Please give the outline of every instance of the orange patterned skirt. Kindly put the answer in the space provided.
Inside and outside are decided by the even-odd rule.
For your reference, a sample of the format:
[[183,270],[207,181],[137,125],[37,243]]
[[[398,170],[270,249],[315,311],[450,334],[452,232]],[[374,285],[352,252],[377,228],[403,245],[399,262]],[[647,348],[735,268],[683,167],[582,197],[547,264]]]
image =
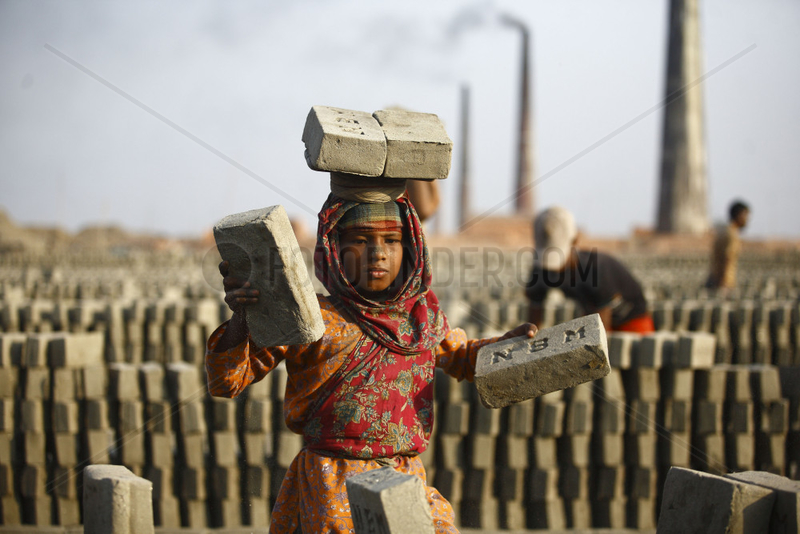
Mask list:
[[[345,483],[347,477],[384,466],[376,460],[363,460],[329,457],[304,449],[295,457],[283,481],[273,510],[270,528],[270,534],[281,534],[354,533]],[[418,457],[397,456],[393,460],[398,471],[420,477],[425,485],[427,498],[430,505],[436,533],[459,533],[454,524],[454,512],[449,502],[435,489],[427,485],[425,469]]]

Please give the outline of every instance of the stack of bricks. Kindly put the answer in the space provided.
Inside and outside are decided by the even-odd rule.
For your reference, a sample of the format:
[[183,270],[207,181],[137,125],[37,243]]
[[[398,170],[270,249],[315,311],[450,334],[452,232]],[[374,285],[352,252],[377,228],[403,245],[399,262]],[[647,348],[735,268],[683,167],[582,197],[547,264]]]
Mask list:
[[264,379],[248,387],[244,396],[237,401],[214,399],[215,403],[221,401],[225,406],[214,404],[215,412],[224,411],[227,417],[232,407],[237,409],[231,422],[237,423],[242,452],[241,463],[243,523],[255,527],[263,527],[269,524],[271,488],[272,484],[270,465],[274,462],[273,407],[272,393],[273,377],[269,376]]
[[138,363],[142,361],[143,355],[145,348],[145,312],[144,305],[142,301],[137,300],[132,302],[123,309],[124,328],[124,354],[122,358],[116,358],[108,361]]
[[179,500],[182,526],[193,528],[205,528],[208,523],[206,504],[207,493],[206,466],[206,458],[208,450],[207,428],[205,419],[203,400],[207,394],[206,389],[201,381],[198,367],[182,362],[168,364],[166,368],[168,391],[172,405],[173,424],[177,439],[177,451],[175,469],[175,477],[176,493]]
[[80,406],[81,419],[79,465],[84,466],[90,464],[108,464],[111,460],[111,452],[114,448],[115,442],[114,430],[110,427],[108,392],[108,374],[106,365],[89,365],[79,370],[79,391],[78,398]]
[[798,302],[784,302],[778,304],[770,310],[770,338],[772,342],[772,356],[771,361],[774,365],[781,366],[793,366],[797,362],[795,354],[796,350],[792,347],[797,347],[796,340],[793,344],[793,324],[794,316],[798,308]]
[[695,371],[692,420],[692,441],[693,455],[691,459],[691,465],[693,469],[716,474],[724,474],[726,470],[723,417],[723,413],[725,406],[727,371],[725,366],[714,367]]
[[[659,369],[660,381],[660,395],[656,423],[661,430],[656,444],[658,479],[657,487],[661,488],[670,468],[674,466],[687,467],[691,465],[692,452],[691,443],[691,422],[693,402],[694,371],[688,368],[669,366]],[[678,349],[678,343],[676,339],[671,347],[665,351],[670,354],[668,362],[673,362],[673,356]]]
[[655,528],[657,487],[658,477],[656,457],[657,427],[657,412],[660,395],[660,385],[659,370],[649,367],[639,367],[622,370],[623,380],[627,402],[627,409],[625,429],[625,458],[627,509],[627,527],[641,529]]
[[220,322],[219,305],[216,301],[209,299],[203,299],[187,302],[184,312],[184,323],[182,327],[182,348],[183,360],[198,365],[203,365],[205,354],[205,344],[207,339]]
[[731,307],[729,303],[725,302],[715,302],[711,315],[710,332],[716,337],[716,346],[714,362],[718,364],[731,364],[733,349],[732,344],[730,323]]
[[760,302],[753,308],[751,337],[753,345],[752,363],[761,364],[767,364],[772,362],[772,345],[770,337],[770,310],[768,305],[764,302]]
[[[499,502],[495,475],[496,439],[492,428],[497,420],[494,415],[482,411],[482,407],[467,386],[459,383],[447,394],[439,408],[440,428],[444,438],[440,442],[443,454],[452,458],[457,457],[460,451],[464,458],[463,469],[464,483],[461,504],[461,520],[463,525],[475,528],[490,529],[499,528]],[[448,461],[448,465],[453,465],[452,461]]]
[[738,303],[738,307],[732,311],[730,318],[730,331],[733,351],[731,362],[735,364],[749,364],[753,362],[753,344],[752,340],[754,305],[753,301],[743,300]]
[[[593,493],[590,489],[591,457],[591,439],[594,426],[594,409],[595,403],[594,386],[591,382],[568,389],[564,393],[566,404],[565,410],[564,433],[557,440],[557,457],[559,468],[559,492],[564,504],[566,526],[571,529],[589,528],[592,524],[591,501]],[[538,463],[551,462],[547,455],[535,457]]]
[[781,389],[782,397],[789,401],[788,429],[786,444],[786,475],[795,480],[800,480],[800,366],[789,368],[780,368]]
[[174,452],[176,444],[173,422],[174,414],[172,405],[166,392],[165,369],[160,363],[150,362],[141,365],[138,370],[142,397],[144,404],[144,423],[145,467],[142,476],[153,483],[153,509],[155,525],[172,528],[181,526],[179,503],[173,492],[175,476],[179,475],[175,470]]
[[127,466],[136,476],[142,476],[145,460],[144,405],[141,400],[141,393],[138,367],[128,363],[113,363],[108,367],[109,395],[108,409],[111,425],[115,432],[112,454],[112,462]]
[[744,471],[753,470],[755,462],[755,444],[753,418],[754,414],[754,405],[750,380],[750,366],[731,366],[727,373],[726,398],[723,416],[726,454],[726,468],[730,471]]
[[18,438],[15,434],[18,424],[16,403],[19,397],[18,380],[18,369],[23,356],[25,341],[25,335],[20,333],[2,333],[0,337],[0,507],[0,517],[3,525],[19,525],[22,519],[20,505],[15,489],[15,480],[19,476],[21,468],[17,454],[17,448]]
[[[558,462],[558,441],[563,434],[566,408],[563,391],[558,391],[535,398],[533,420],[533,436],[528,440],[529,454],[529,468],[526,478],[526,490],[527,525],[533,528],[562,529],[567,525],[563,498],[559,489],[561,471]],[[517,416],[528,416],[527,409]]]
[[592,508],[592,523],[594,527],[611,528],[624,528],[626,521],[626,510],[624,448],[625,416],[626,412],[625,395],[621,372],[613,369],[611,373],[593,383],[595,396],[590,486],[593,495]]
[[239,461],[239,437],[236,431],[236,401],[229,399],[217,399],[207,398],[206,403],[206,410],[209,427],[209,440],[210,450],[208,466],[210,525],[216,527],[226,526],[232,527],[241,525],[242,513],[241,488]]
[[126,333],[125,310],[122,303],[113,301],[107,303],[102,311],[95,313],[94,318],[94,326],[97,330],[105,332],[106,336],[105,351],[105,358],[107,362],[123,362],[126,358]]
[[[293,432],[286,426],[284,410],[285,393],[288,376],[284,363],[280,363],[272,372],[272,386],[273,396],[272,415],[274,444],[273,449],[274,453],[272,465],[270,496],[271,504],[274,504],[284,477],[296,455],[302,449],[303,443],[302,436]],[[266,403],[263,408],[267,407]]]
[[52,427],[44,423],[51,418],[51,394],[50,371],[47,365],[48,351],[53,334],[47,333],[29,334],[26,340],[21,372],[22,398],[19,402],[19,416],[18,435],[22,450],[19,482],[22,510],[23,522],[39,526],[50,525],[52,521],[52,491],[48,491],[47,433],[52,431]]
[[490,434],[495,435],[496,443],[495,482],[496,494],[499,501],[499,522],[501,528],[514,529],[524,528],[527,522],[526,511],[528,506],[527,481],[531,467],[528,454],[529,440],[533,433],[532,420],[535,405],[533,399],[499,410],[488,410],[476,399],[473,417],[476,427],[482,430],[484,435]]
[[[139,363],[142,361],[152,361],[164,363],[180,361],[180,358],[176,358],[177,347],[173,343],[170,347],[171,351],[168,355],[165,349],[165,332],[174,331],[174,322],[168,324],[165,320],[166,303],[162,300],[158,300],[145,305],[143,310],[144,314],[143,333],[143,353],[140,355],[133,354],[130,360],[133,363]],[[137,305],[137,311],[141,308]],[[173,328],[168,327],[172,324]]]
[[104,386],[104,379],[94,380],[94,375],[103,374],[104,336],[99,332],[83,332],[57,336],[50,341],[51,397],[52,401],[51,422],[52,435],[48,447],[51,452],[52,462],[49,485],[53,490],[55,506],[54,524],[67,525],[80,524],[81,489],[80,485],[82,464],[79,463],[82,437],[81,415],[82,411],[81,399],[93,394],[102,394],[102,390],[92,380]]
[[753,422],[755,434],[755,469],[781,475],[786,472],[786,451],[785,447],[788,428],[790,401],[781,397],[780,373],[777,367],[769,366],[753,366],[751,373],[751,386],[754,404],[754,415]]
[[464,385],[446,376],[443,371],[436,369],[434,418],[436,429],[432,438],[436,468],[432,475],[433,484],[452,505],[456,515],[464,526],[474,526],[479,529],[483,517],[482,510],[476,504],[483,493],[492,498],[491,490],[485,490],[489,483],[483,480],[484,471],[466,469],[467,460],[465,438],[469,430],[469,422],[470,394]]
[[159,322],[161,325],[161,334],[163,357],[163,361],[165,364],[184,361],[184,354],[183,331],[186,303],[181,300],[169,302],[158,302],[150,307],[163,308],[163,316]]

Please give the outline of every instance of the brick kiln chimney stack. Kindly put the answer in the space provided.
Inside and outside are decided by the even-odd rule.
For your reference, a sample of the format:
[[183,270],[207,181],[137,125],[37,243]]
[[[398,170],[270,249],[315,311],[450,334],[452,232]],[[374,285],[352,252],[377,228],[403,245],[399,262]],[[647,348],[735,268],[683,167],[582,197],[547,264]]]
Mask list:
[[662,164],[656,230],[663,233],[677,233],[702,234],[709,229],[707,206],[707,186],[702,85],[700,81],[702,70],[698,0],[670,0],[670,9],[665,108],[662,147]]
[[501,19],[502,23],[520,30],[521,36],[521,68],[519,122],[519,139],[515,196],[515,210],[517,216],[534,217],[534,194],[532,178],[534,174],[533,139],[532,129],[529,115],[531,105],[529,79],[529,62],[530,32],[523,22],[505,14]]
[[463,229],[466,223],[471,218],[470,197],[469,154],[469,116],[470,94],[469,88],[466,84],[461,86],[461,177],[459,201],[459,210],[458,217],[459,229]]

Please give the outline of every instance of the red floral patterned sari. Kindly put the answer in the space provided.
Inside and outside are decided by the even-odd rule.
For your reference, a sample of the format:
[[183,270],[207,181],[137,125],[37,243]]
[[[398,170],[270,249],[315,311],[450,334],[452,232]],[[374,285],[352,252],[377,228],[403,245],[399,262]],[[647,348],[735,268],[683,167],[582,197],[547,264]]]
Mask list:
[[280,361],[285,360],[289,376],[284,410],[288,428],[303,435],[306,445],[290,466],[273,509],[271,533],[353,532],[344,481],[348,476],[389,464],[399,470],[422,478],[438,532],[456,532],[452,508],[436,489],[427,486],[424,467],[416,455],[427,448],[433,423],[433,389],[434,367],[438,365],[457,378],[472,380],[477,349],[493,340],[468,341],[460,329],[450,330],[433,292],[429,290],[431,272],[420,224],[411,204],[404,198],[398,200],[406,225],[405,232],[412,257],[411,270],[397,296],[386,302],[373,302],[360,295],[345,278],[339,258],[336,222],[357,203],[330,196],[321,210],[315,261],[316,274],[330,292],[332,297],[319,297],[327,332],[320,341],[305,345],[265,348],[255,346],[251,340],[220,354],[213,351],[226,325],[212,335],[208,345],[207,364],[211,394],[234,397],[253,381],[260,379]]

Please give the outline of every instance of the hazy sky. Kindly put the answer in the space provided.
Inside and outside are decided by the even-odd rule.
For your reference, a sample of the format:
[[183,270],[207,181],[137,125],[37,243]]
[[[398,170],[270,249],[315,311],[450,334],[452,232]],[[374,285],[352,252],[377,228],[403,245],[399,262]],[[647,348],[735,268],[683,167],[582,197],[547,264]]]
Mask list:
[[[527,22],[534,35],[533,85],[537,175],[545,174],[659,104],[663,97],[668,3],[664,0],[551,0],[468,2],[455,0],[383,2],[341,0],[144,2],[53,2],[0,0],[0,206],[19,222],[62,226],[73,231],[90,224],[109,223],[176,236],[200,234],[226,214],[280,203],[315,227],[315,215],[328,193],[328,175],[307,169],[300,137],[309,108],[316,104],[370,111],[395,105],[440,115],[455,143],[453,170],[443,185],[446,200],[441,212],[445,229],[453,228],[460,150],[459,86],[466,82],[472,89],[471,152],[474,210],[503,206],[499,213],[509,213],[513,180],[519,61],[519,34],[497,23],[497,13],[509,13]],[[756,48],[707,79],[704,85],[709,179],[709,209],[713,220],[721,220],[731,199],[743,196],[754,208],[749,236],[800,236],[800,97],[800,3],[795,0],[701,0],[705,71],[709,71],[755,44]],[[654,225],[663,114],[658,109],[542,182],[536,190],[538,208],[558,203],[575,211],[580,226],[594,235],[627,235],[633,227]],[[205,148],[66,61],[63,54],[214,149]]]

